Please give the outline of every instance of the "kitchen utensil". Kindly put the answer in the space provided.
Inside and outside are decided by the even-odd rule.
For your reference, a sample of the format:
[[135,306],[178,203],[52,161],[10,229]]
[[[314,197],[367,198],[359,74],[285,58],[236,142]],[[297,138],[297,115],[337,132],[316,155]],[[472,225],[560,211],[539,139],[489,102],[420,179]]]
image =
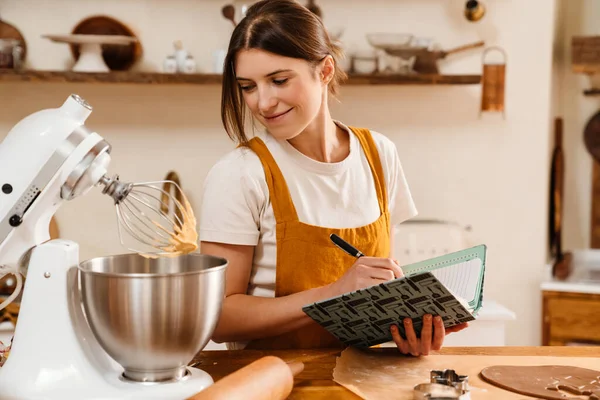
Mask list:
[[467,400],[467,397],[461,395],[461,391],[453,387],[435,383],[426,383],[422,384],[415,385],[414,391],[413,400],[430,400],[434,399],[451,400]]
[[22,65],[22,57],[23,51],[22,42],[15,39],[0,39],[0,69],[21,69]]
[[571,252],[563,253],[562,248],[562,226],[564,190],[564,174],[565,164],[562,144],[563,140],[563,122],[562,118],[555,118],[554,144],[550,181],[549,231],[550,237],[550,249],[551,255],[555,258],[552,271],[552,275],[560,279],[566,279],[571,272],[572,256]]
[[308,2],[306,6],[309,10],[320,18],[323,16],[321,8],[316,4],[316,0],[308,0]]
[[[114,200],[116,213],[118,221],[118,233],[121,244],[136,253],[148,253],[157,252],[163,255],[173,251],[174,240],[181,237],[181,244],[186,248],[195,246],[191,251],[197,248],[197,235],[195,231],[196,223],[187,201],[181,202],[177,198],[186,199],[181,187],[173,182],[159,181],[136,183],[120,182],[118,176],[111,178],[105,176],[100,179],[100,183],[105,186],[103,193],[110,195]],[[130,236],[138,243],[148,248],[138,248],[128,247],[125,234]],[[171,193],[165,191],[160,187],[166,183],[172,187]],[[173,215],[162,210],[168,210],[171,203],[175,209]],[[194,232],[187,232],[186,227],[192,228]]]
[[14,26],[3,20],[2,20],[0,16],[0,39],[14,39],[20,42],[22,49],[21,61],[24,62],[27,56],[27,45],[25,40],[23,36],[19,30]]
[[[189,371],[185,367],[208,342],[220,315],[221,298],[224,294],[224,272],[227,262],[220,258],[195,253],[173,258],[148,259],[137,254],[129,254],[91,259],[80,264],[82,296],[86,316],[93,332],[104,350],[124,368],[123,376],[133,381],[142,382],[170,381],[184,378]],[[111,297],[118,298],[119,302],[103,301]]]
[[[480,113],[490,111],[501,112],[505,118],[505,85],[506,63],[507,57],[505,51],[499,47],[490,47],[483,51],[482,57],[483,63],[482,86],[481,109]],[[486,55],[493,51],[497,51],[502,55],[503,61],[499,63],[486,63]]]
[[195,59],[190,55],[189,54],[184,62],[184,68],[182,72],[188,74],[192,74],[196,73],[197,69],[197,65]]
[[235,20],[235,8],[232,4],[228,4],[224,6],[223,6],[221,12],[222,10],[222,15],[227,19],[231,21],[234,27],[238,25],[237,24]]
[[80,56],[75,64],[72,68],[73,71],[82,72],[110,72],[110,69],[103,59],[102,46],[108,44],[122,46],[127,46],[137,41],[137,39],[121,35],[104,35],[79,34],[75,35],[42,35],[42,37],[49,39],[55,42],[62,43],[75,44],[79,45]]
[[363,50],[354,52],[351,56],[351,70],[358,74],[372,74],[377,72],[379,68],[379,61],[377,55],[374,51],[367,50]]
[[459,374],[453,369],[446,369],[444,370],[432,370],[430,376],[431,383],[436,383],[454,387],[464,392],[468,391],[468,376]]
[[590,248],[600,248],[600,110],[588,120],[584,129],[584,141],[586,148],[593,158],[592,163],[593,167],[592,178],[592,198],[591,223],[590,230],[591,228]]
[[486,381],[500,387],[513,392],[540,399],[561,400],[566,398],[564,392],[570,393],[569,399],[579,399],[583,396],[590,396],[589,400],[600,399],[600,371],[570,366],[558,365],[534,366],[516,366],[503,365],[484,368],[481,372],[481,377]]
[[[136,35],[128,26],[116,19],[106,16],[99,15],[87,18],[78,23],[72,30],[71,34],[121,36],[131,37],[136,40],[124,45],[118,45],[106,43],[102,44],[102,58],[110,70],[121,71],[129,70],[142,57],[143,51],[141,43]],[[76,44],[70,44],[70,49],[75,60],[78,60],[80,56],[79,46]]]
[[295,374],[296,375],[303,370],[303,363],[296,363],[288,364],[278,357],[270,356],[265,356],[234,372],[226,376],[207,389],[192,397],[188,400],[226,400],[233,399],[256,400],[282,400],[288,398],[293,386]]
[[176,73],[177,71],[177,62],[174,55],[170,55],[166,56],[163,62],[163,73]]
[[458,374],[452,369],[448,369],[444,370],[432,370],[430,374],[430,383],[423,383],[415,386],[414,399],[423,399],[423,400],[436,398],[451,399],[455,399],[457,400],[470,398],[468,382],[468,376]]
[[485,14],[486,10],[484,5],[480,1],[474,0],[468,0],[465,5],[464,15],[468,21],[475,22],[481,20]]
[[[342,351],[341,355],[337,357],[333,375],[333,380],[364,399],[391,399],[406,400],[414,398],[414,387],[429,380],[431,370],[457,369],[463,375],[468,376],[470,398],[476,400],[505,400],[518,399],[523,400],[523,396],[496,386],[482,379],[480,372],[488,367],[501,365],[518,366],[563,365],[598,370],[598,359],[593,357],[508,356],[474,355],[440,355],[433,352],[425,357],[407,357],[399,353],[381,352],[376,349],[362,350],[350,347]],[[538,378],[536,371],[528,371],[521,375],[530,379]],[[559,393],[566,393],[559,389]]]
[[[84,125],[93,108],[78,95],[70,95],[61,107],[43,110],[26,117],[10,130],[0,145],[0,277],[10,272],[26,278],[10,355],[0,370],[0,399],[123,399],[183,399],[195,394],[213,383],[211,376],[197,368],[183,368],[210,335],[223,298],[225,259],[197,254],[165,258],[148,259],[139,255],[128,255],[99,258],[79,264],[79,247],[76,242],[63,239],[49,240],[49,225],[51,218],[62,204],[112,180],[106,177],[111,147],[102,137]],[[173,379],[160,381],[168,372],[161,370],[161,358],[167,361]],[[132,360],[147,360],[138,370]],[[146,383],[129,379],[146,377]],[[125,364],[121,366],[108,352]]]
[[348,254],[353,257],[359,258],[363,256],[364,256],[364,254],[344,240],[337,235],[335,234],[331,234],[330,237],[331,241],[337,246]]
[[391,55],[401,57],[405,59],[409,59],[415,55],[417,58],[414,67],[415,72],[426,74],[438,74],[439,72],[437,64],[438,60],[445,59],[447,56],[475,48],[483,47],[485,43],[482,41],[472,43],[447,50],[431,50],[427,47],[414,47],[410,46],[402,47],[385,47],[384,50]]

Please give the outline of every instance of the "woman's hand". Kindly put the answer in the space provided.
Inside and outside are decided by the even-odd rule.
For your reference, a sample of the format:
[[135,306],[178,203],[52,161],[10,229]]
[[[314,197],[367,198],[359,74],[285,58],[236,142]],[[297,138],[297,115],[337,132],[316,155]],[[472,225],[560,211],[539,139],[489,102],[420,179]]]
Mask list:
[[361,256],[355,262],[342,277],[332,284],[330,286],[333,296],[338,295],[379,284],[390,280],[404,276],[401,268],[395,260],[387,258]]
[[411,318],[405,318],[403,322],[406,334],[406,339],[402,338],[396,325],[392,325],[390,328],[393,339],[399,350],[404,354],[410,354],[414,356],[428,355],[431,350],[440,350],[442,346],[445,335],[450,333],[457,332],[466,328],[468,323],[459,324],[446,330],[440,316],[433,317],[429,313],[423,317],[422,328],[420,338],[417,338],[412,322]]

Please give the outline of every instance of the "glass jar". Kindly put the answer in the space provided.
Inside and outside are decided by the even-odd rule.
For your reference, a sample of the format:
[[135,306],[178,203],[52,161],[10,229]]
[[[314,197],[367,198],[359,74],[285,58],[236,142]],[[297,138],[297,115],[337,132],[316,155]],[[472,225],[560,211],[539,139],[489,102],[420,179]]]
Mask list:
[[21,65],[22,58],[23,52],[23,48],[20,41],[15,39],[0,39],[0,68],[7,69],[19,69]]

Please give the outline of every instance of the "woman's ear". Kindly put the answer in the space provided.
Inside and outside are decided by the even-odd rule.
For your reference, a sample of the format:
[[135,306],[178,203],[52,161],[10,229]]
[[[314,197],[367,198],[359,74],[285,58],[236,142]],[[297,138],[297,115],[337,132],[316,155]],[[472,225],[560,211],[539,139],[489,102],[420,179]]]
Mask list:
[[320,75],[321,80],[324,84],[328,84],[333,78],[335,73],[335,61],[331,55],[327,55],[321,62]]

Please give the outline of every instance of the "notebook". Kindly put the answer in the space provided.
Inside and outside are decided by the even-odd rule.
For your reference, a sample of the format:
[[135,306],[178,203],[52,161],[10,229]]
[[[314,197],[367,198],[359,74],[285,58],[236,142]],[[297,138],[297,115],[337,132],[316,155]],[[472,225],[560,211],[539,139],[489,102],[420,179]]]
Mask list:
[[446,328],[474,320],[482,304],[485,267],[486,245],[480,245],[401,267],[406,276],[377,285],[313,303],[303,307],[303,311],[347,346],[368,347],[393,340],[389,329],[392,324],[398,325],[401,336],[407,338],[401,321],[406,317],[412,318],[415,331],[419,336],[422,326],[422,316],[426,314],[438,315],[442,317]]

